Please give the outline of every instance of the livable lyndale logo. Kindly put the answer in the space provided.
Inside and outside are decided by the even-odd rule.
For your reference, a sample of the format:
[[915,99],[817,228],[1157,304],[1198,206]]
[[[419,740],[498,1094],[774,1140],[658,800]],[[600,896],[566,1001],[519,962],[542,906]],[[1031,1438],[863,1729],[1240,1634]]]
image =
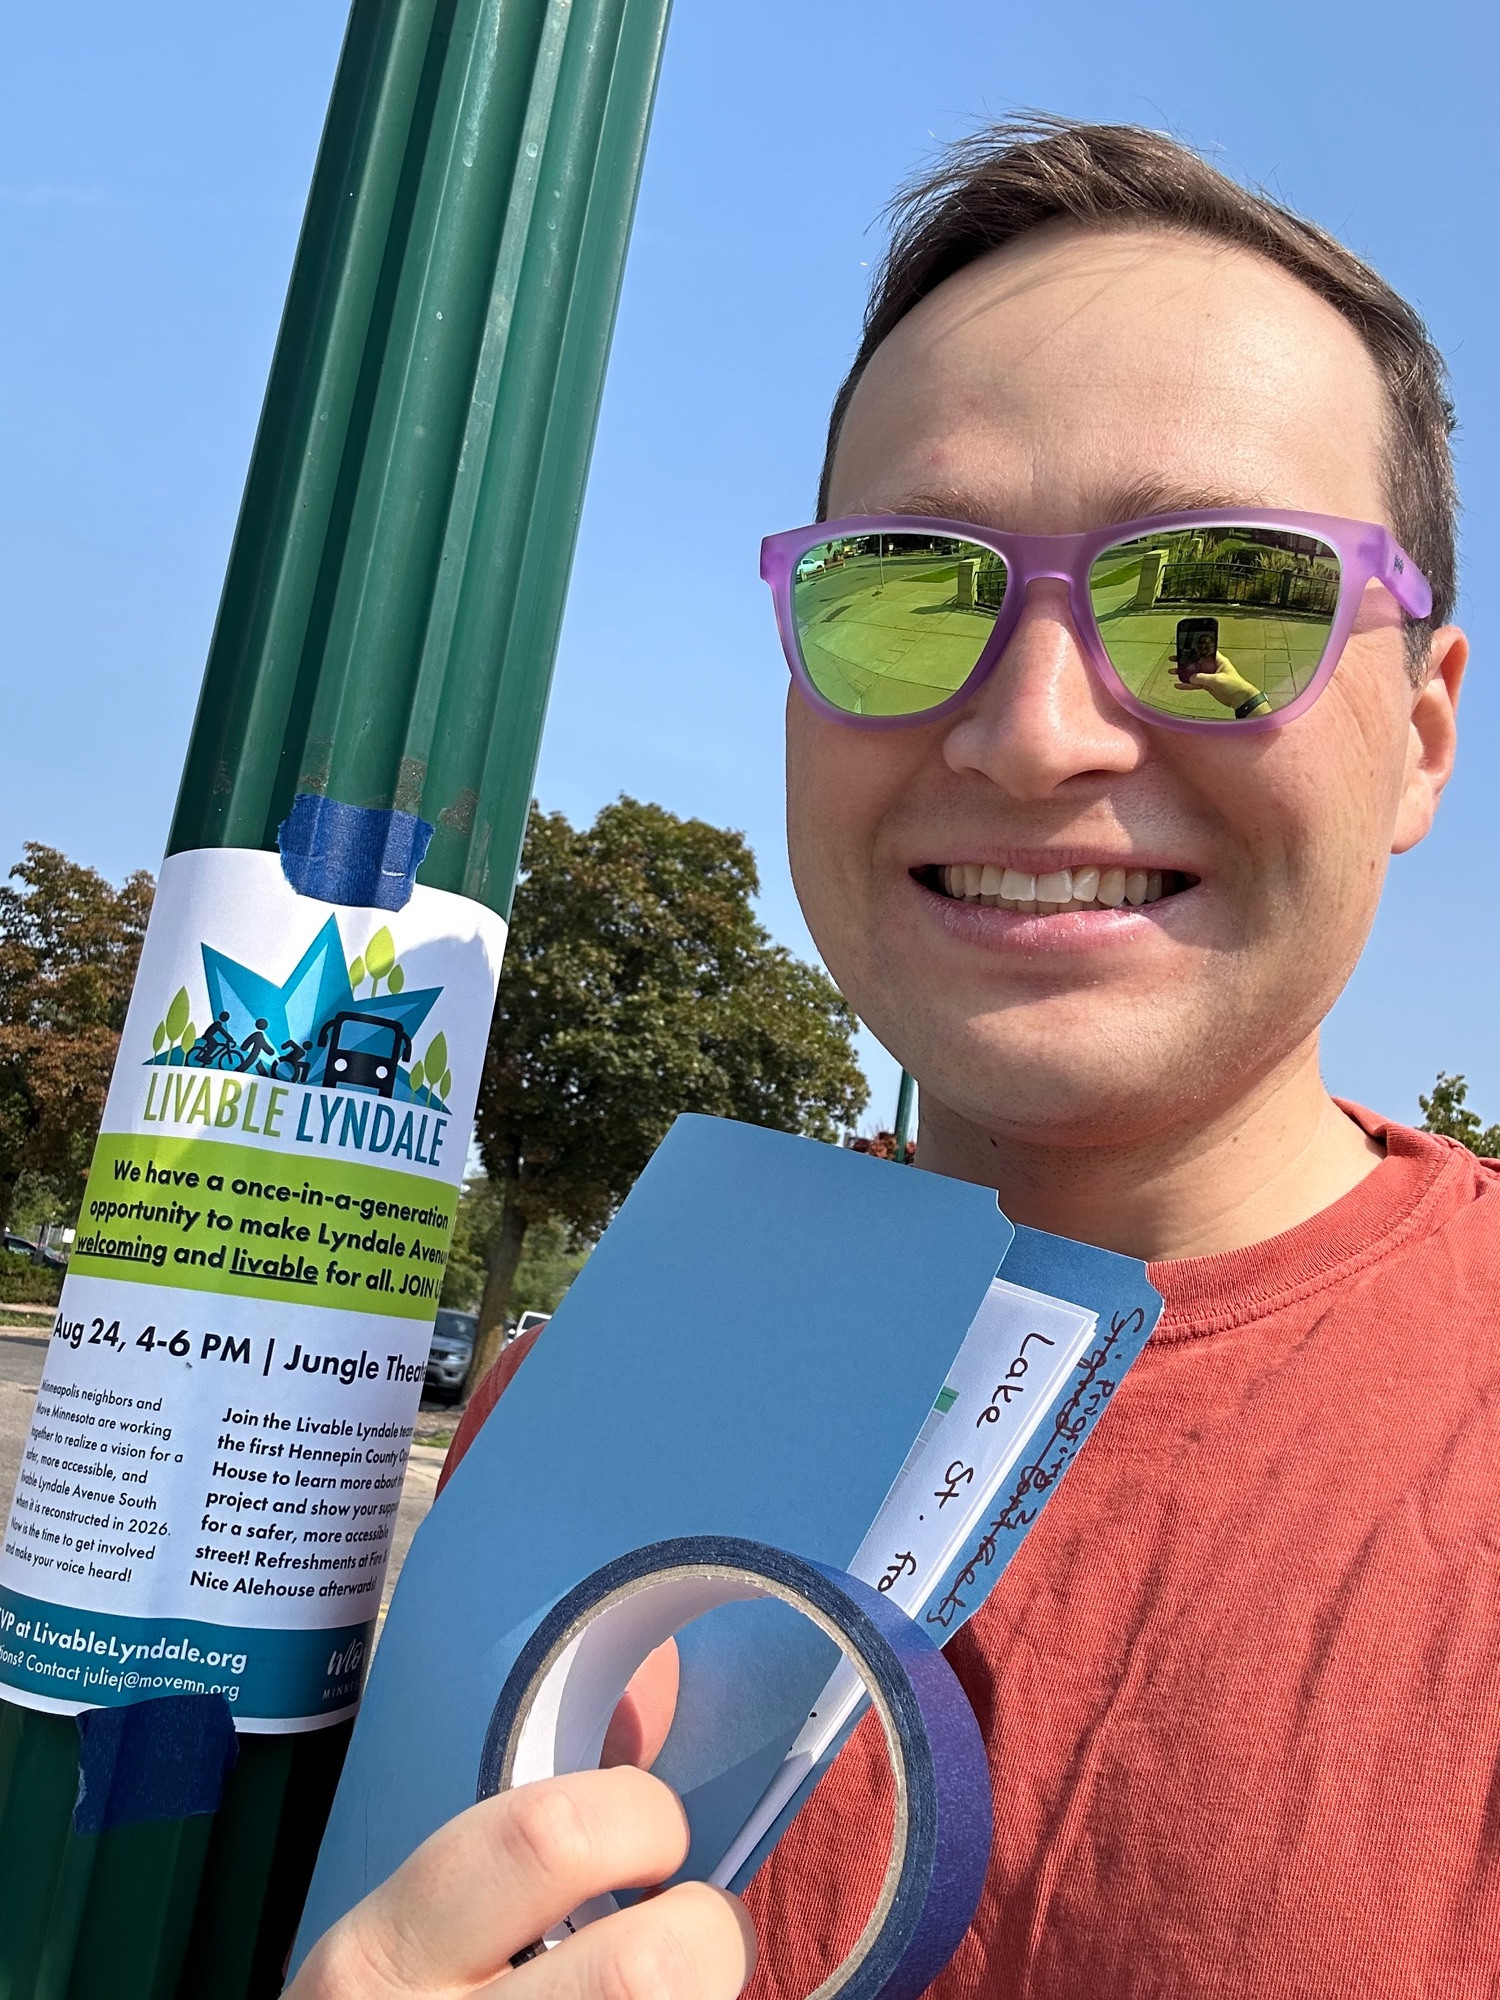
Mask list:
[[284,983],[278,984],[205,944],[201,945],[210,1018],[201,1029],[193,1020],[187,988],[179,988],[154,1032],[148,1066],[186,1067],[288,1083],[355,1089],[446,1112],[452,1080],[445,1034],[437,1032],[413,1061],[419,1030],[444,989],[440,986],[406,991],[404,973],[388,928],[378,930],[353,962],[346,961],[336,919],[330,916]]

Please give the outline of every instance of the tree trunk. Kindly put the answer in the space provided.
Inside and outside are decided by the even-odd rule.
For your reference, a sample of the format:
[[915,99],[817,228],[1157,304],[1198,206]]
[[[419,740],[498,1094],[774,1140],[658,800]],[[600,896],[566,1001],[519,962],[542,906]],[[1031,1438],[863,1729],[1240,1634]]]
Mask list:
[[477,1337],[463,1391],[466,1400],[498,1356],[504,1340],[505,1317],[529,1222],[510,1200],[506,1201],[490,1254],[484,1291],[479,1311]]
[[0,1175],[0,1233],[9,1228],[11,1211],[18,1182],[19,1174]]

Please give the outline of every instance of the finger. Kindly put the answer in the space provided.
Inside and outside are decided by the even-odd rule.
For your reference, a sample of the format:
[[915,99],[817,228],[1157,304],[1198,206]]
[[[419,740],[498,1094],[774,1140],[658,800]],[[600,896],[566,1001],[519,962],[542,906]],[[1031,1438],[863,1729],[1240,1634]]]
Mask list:
[[608,1726],[599,1762],[604,1769],[627,1763],[649,1770],[667,1739],[675,1713],[679,1687],[679,1658],[675,1640],[669,1639],[649,1655],[630,1680]]
[[681,1864],[689,1844],[685,1817],[677,1799],[663,1783],[632,1767],[568,1775],[517,1788],[472,1807],[434,1833],[391,1878],[354,1909],[321,1940],[287,1996],[296,2000],[393,2000],[477,1985],[505,1970],[512,1955],[541,1936],[581,1903],[608,1890],[658,1883]]
[[[684,1883],[650,1900],[586,1926],[574,1937],[516,1969],[504,1978],[503,2000],[735,2000],[751,1974],[757,1953],[754,1931],[738,1897],[700,1883]],[[503,1982],[497,1980],[471,2000],[499,2000]]]

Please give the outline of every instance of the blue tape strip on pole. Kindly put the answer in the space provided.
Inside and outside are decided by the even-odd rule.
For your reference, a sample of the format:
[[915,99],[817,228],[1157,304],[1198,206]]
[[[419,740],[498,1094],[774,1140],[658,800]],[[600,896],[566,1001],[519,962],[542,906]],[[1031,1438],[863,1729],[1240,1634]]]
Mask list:
[[79,1782],[73,1817],[73,1830],[80,1835],[97,1834],[117,1826],[212,1813],[219,1808],[224,1781],[237,1756],[237,1741],[230,1706],[221,1694],[164,1696],[122,1707],[89,1709],[76,1717],[79,1740]]
[[[885,1728],[897,1788],[897,1842],[875,1912],[854,1950],[819,1993],[829,2000],[916,2000],[947,1963],[971,1923],[985,1879],[993,1836],[989,1770],[981,1732],[960,1684],[929,1636],[876,1590],[842,1572],[757,1542],[732,1537],[696,1536],[652,1544],[602,1566],[553,1606],[517,1658],[493,1712],[480,1763],[477,1796],[482,1799],[524,1781],[594,1763],[613,1706],[635,1668],[673,1628],[719,1603],[751,1596],[774,1596],[798,1609],[837,1639],[863,1678]],[[593,1675],[588,1693],[578,1693],[580,1671]],[[653,1593],[662,1609],[653,1622]]]
[[329,903],[398,910],[408,903],[434,831],[431,823],[401,810],[359,807],[315,794],[299,793],[277,833],[284,875],[298,893]]

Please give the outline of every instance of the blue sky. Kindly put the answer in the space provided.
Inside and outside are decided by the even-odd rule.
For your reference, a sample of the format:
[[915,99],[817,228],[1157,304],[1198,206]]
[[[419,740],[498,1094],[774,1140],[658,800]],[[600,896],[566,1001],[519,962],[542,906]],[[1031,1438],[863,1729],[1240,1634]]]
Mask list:
[[[544,803],[582,821],[621,790],[746,831],[761,862],[765,922],[795,950],[812,952],[788,882],[781,825],[780,718],[785,679],[755,561],[761,534],[810,518],[826,407],[853,347],[884,199],[943,139],[1025,106],[1171,128],[1345,237],[1423,309],[1453,370],[1465,511],[1463,616],[1475,641],[1460,772],[1430,842],[1394,867],[1372,946],[1328,1026],[1324,1068],[1333,1089],[1406,1117],[1438,1068],[1464,1071],[1485,1117],[1500,1118],[1492,801],[1500,728],[1493,646],[1500,389],[1494,15],[1475,5],[1154,5],[1027,8],[968,0],[677,0],[537,788]],[[0,19],[0,237],[6,309],[0,316],[0,674],[5,716],[0,865],[36,837],[116,876],[160,858],[345,12],[338,0],[258,0],[255,8],[81,0],[66,9],[7,9]],[[866,1061],[887,1123],[895,1066],[870,1045]],[[715,518],[714,543],[679,530]]]

